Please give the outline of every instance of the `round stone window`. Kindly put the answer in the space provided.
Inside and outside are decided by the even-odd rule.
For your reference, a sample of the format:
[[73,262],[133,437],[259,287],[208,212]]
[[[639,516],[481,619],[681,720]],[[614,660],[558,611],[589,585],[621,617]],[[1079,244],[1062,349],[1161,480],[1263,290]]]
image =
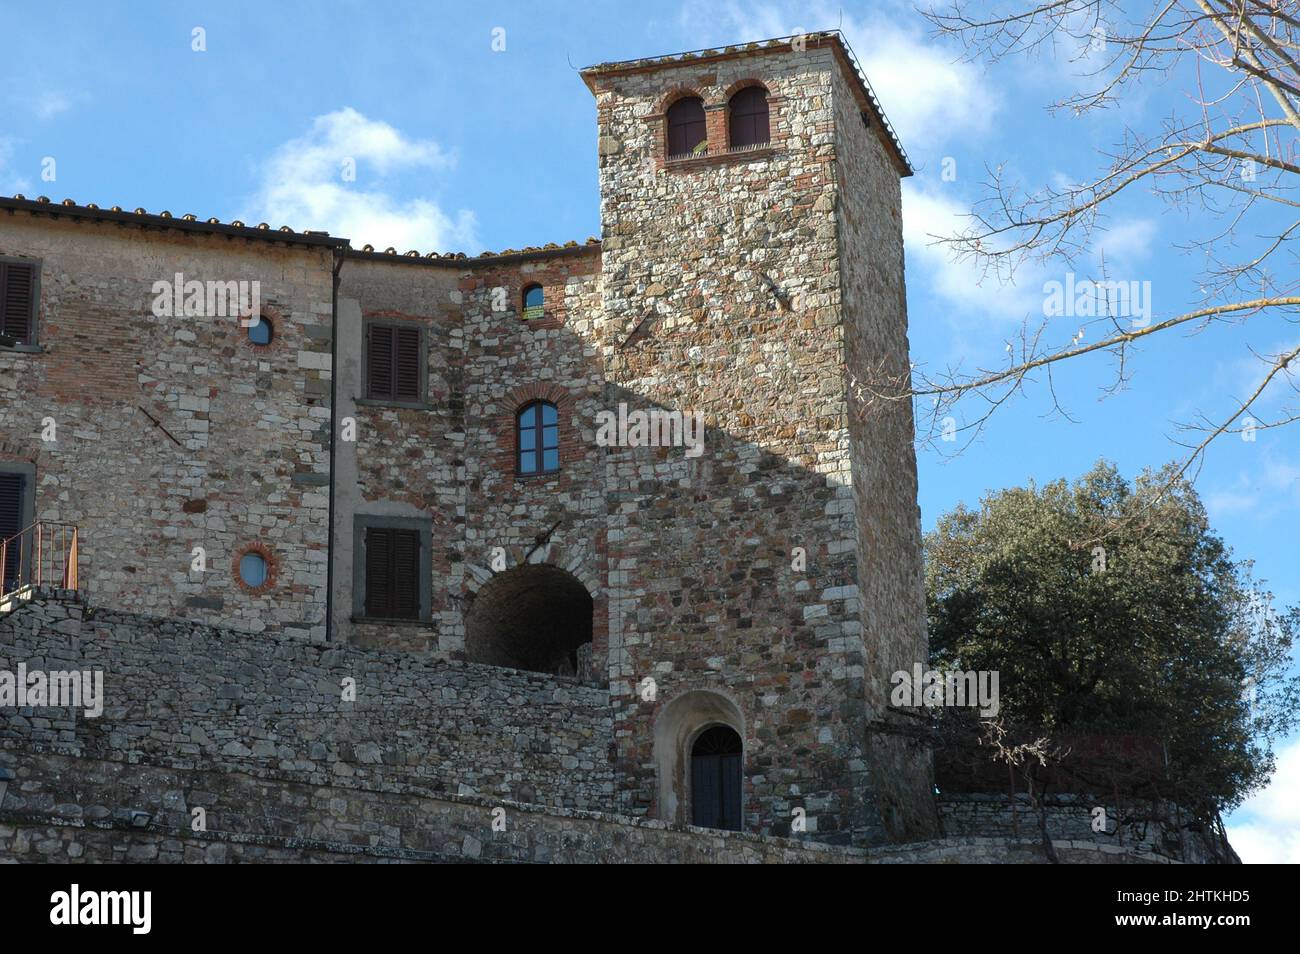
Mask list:
[[241,582],[252,590],[262,587],[267,581],[269,570],[266,558],[258,552],[247,552],[239,559],[239,574]]

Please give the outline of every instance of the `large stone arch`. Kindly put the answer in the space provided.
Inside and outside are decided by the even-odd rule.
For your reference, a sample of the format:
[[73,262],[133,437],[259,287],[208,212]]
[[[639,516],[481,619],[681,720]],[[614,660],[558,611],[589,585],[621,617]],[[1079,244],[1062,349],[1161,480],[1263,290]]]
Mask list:
[[663,821],[679,825],[690,824],[690,756],[696,739],[705,731],[716,726],[725,726],[735,731],[746,748],[743,764],[747,761],[748,747],[743,714],[739,706],[732,698],[716,690],[696,689],[687,691],[675,697],[662,708],[655,721],[653,750],[657,776],[656,816]]
[[591,656],[594,627],[594,600],[586,585],[572,573],[548,562],[525,563],[494,575],[477,588],[465,618],[465,651],[468,661],[531,671],[591,678]]

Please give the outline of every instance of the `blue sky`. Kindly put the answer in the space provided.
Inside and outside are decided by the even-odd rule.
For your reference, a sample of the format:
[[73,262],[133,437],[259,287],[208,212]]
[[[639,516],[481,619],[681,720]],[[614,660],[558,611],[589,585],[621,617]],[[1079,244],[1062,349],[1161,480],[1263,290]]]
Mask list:
[[[1062,277],[1064,265],[1028,269],[1009,287],[953,262],[926,237],[953,230],[979,193],[986,166],[1004,165],[1030,185],[1081,180],[1099,168],[1098,149],[1113,145],[1124,123],[1148,127],[1183,102],[1184,77],[1148,78],[1120,109],[1099,117],[1050,116],[1042,107],[1082,84],[1072,51],[992,68],[958,62],[954,50],[932,39],[910,5],[885,0],[869,3],[586,2],[581,4],[313,3],[69,3],[33,10],[0,0],[25,36],[0,64],[6,121],[0,126],[0,191],[314,229],[403,250],[468,252],[582,239],[599,233],[594,105],[575,67],[842,25],[918,170],[904,187],[913,360],[931,367],[997,365],[1023,320],[1041,310],[1043,280]],[[1177,422],[1225,415],[1262,377],[1249,348],[1268,354],[1300,339],[1296,325],[1265,317],[1195,335],[1165,333],[1136,352],[1129,387],[1101,401],[1114,364],[1102,356],[1061,365],[1054,385],[1071,418],[1052,413],[1044,384],[999,412],[977,442],[956,456],[922,449],[920,499],[925,527],[960,501],[974,504],[986,490],[1080,474],[1104,455],[1130,476],[1182,453],[1170,438]],[[1197,482],[1215,527],[1240,556],[1250,556],[1283,605],[1300,602],[1294,543],[1300,506],[1300,431],[1259,431],[1253,443],[1229,435],[1213,445]],[[1190,234],[1205,234],[1206,220],[1197,210],[1173,211],[1145,194],[1119,202],[1096,245],[1074,269],[1092,275],[1102,253],[1112,277],[1151,282],[1155,320],[1185,311],[1195,300],[1199,259],[1175,246]],[[1229,820],[1234,843],[1247,859],[1300,860],[1300,745],[1291,740],[1274,785]],[[1263,412],[1279,411],[1293,391],[1282,381],[1265,395]],[[356,160],[356,181],[342,182],[338,165],[344,156]],[[952,182],[940,175],[945,156],[956,162]],[[54,158],[55,181],[41,180],[46,158]],[[496,29],[504,30],[504,51],[492,50]],[[205,50],[195,51],[194,28],[202,28]],[[1054,328],[1062,344],[1078,329]]]

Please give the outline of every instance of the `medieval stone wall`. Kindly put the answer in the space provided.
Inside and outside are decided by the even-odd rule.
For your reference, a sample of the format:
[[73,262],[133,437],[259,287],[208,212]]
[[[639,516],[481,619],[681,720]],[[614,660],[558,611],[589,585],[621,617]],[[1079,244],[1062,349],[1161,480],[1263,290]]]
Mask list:
[[[74,725],[72,741],[93,756],[144,745],[143,757],[164,766],[167,750],[251,775],[276,770],[286,783],[423,784],[683,823],[689,820],[691,743],[705,728],[727,724],[744,740],[744,829],[855,845],[924,836],[935,828],[926,754],[873,731],[890,717],[880,698],[888,672],[925,658],[910,413],[855,420],[849,376],[879,360],[907,361],[897,174],[876,136],[865,134],[854,91],[833,44],[594,74],[599,139],[602,243],[464,260],[250,247],[246,241],[51,222],[13,228],[80,230],[52,271],[48,351],[0,358],[28,375],[13,386],[27,416],[40,412],[41,381],[84,352],[106,362],[92,419],[113,436],[42,472],[44,515],[80,523],[89,548],[82,571],[91,603],[267,631],[276,680],[260,681],[257,649],[238,643],[228,663],[215,635],[160,628],[162,641],[122,636],[98,641],[143,686],[148,664],[195,659],[208,681],[188,697],[177,673],[165,673],[166,697],[131,696],[141,718],[110,733]],[[142,284],[183,266],[196,277],[260,277],[279,316],[275,343],[252,351],[236,330],[141,318]],[[365,520],[418,525],[429,540],[424,619],[375,622],[357,610]],[[498,640],[590,600],[592,646],[574,659],[578,683],[471,665],[485,623]],[[376,401],[365,396],[366,325],[377,320],[422,329],[423,391],[416,402]],[[600,446],[596,415],[621,409],[703,416],[703,448]],[[515,412],[536,398],[560,409],[561,472],[529,477],[516,473]],[[727,98],[754,82],[769,91],[771,142],[735,150],[728,141]],[[683,94],[704,99],[710,151],[684,159],[665,156],[665,110]],[[343,666],[398,685],[371,720],[329,707],[324,682],[344,677]],[[279,573],[261,594],[230,582],[231,554],[254,529]],[[184,446],[127,424],[132,387],[151,392]],[[225,575],[188,575],[189,549],[200,530]],[[333,644],[288,648],[274,634],[287,632],[323,643],[325,589],[330,588]],[[543,318],[520,315],[522,289],[536,281],[546,291]],[[199,732],[177,727],[164,703],[175,697]],[[119,343],[107,314],[139,317]],[[61,338],[63,313],[75,315],[82,338]],[[558,601],[535,596],[556,580],[569,589]],[[331,333],[332,267],[340,266]]]
[[[540,863],[861,863],[865,856],[851,850],[730,832],[670,829],[666,825],[592,812],[550,808],[472,796],[432,795],[413,790],[381,791],[346,785],[263,778],[223,767],[197,768],[125,764],[0,745],[0,770],[14,776],[0,810],[0,860],[73,862],[154,862],[223,863],[265,861]],[[206,806],[205,832],[193,832],[193,808]],[[148,830],[132,828],[131,810],[149,813]]]
[[[606,536],[605,449],[595,443],[595,415],[605,404],[604,367],[593,340],[610,320],[601,311],[599,254],[586,249],[580,253],[521,262],[490,263],[470,270],[461,279],[464,340],[465,480],[466,508],[462,547],[462,576],[449,582],[466,615],[489,611],[496,599],[487,584],[498,574],[509,574],[525,563],[544,563],[560,568],[593,599],[596,675],[604,685],[606,590]],[[556,405],[559,421],[559,473],[519,475],[516,458],[516,413],[534,399]],[[520,316],[522,290],[534,282],[544,287],[544,317],[525,320]]]
[[[671,828],[660,822],[614,815],[488,800],[478,796],[432,795],[262,778],[217,767],[164,767],[75,757],[0,741],[0,827],[0,861],[70,863],[248,863],[252,862],[441,863],[593,863],[1034,864],[1048,861],[1039,838],[1009,836],[959,836],[868,850],[734,832]],[[1059,861],[1073,864],[1170,864],[1174,859],[1132,846],[1059,838],[1052,843]],[[193,809],[206,806],[199,831]]]
[[[1239,863],[1234,851],[1222,840],[1200,826],[1193,826],[1173,803],[1155,805],[1132,803],[1118,809],[1113,798],[1065,793],[1044,797],[1044,815],[1050,838],[1068,842],[1086,842],[1140,855],[1148,854],[1185,863]],[[1002,793],[944,793],[936,799],[943,834],[952,837],[1023,838],[1039,833],[1039,814],[1026,795],[1009,796]],[[1094,814],[1099,807],[1105,815]]]
[[[544,562],[565,570],[595,599],[595,633],[603,666],[605,549],[604,452],[595,443],[595,413],[603,404],[603,373],[591,339],[600,323],[598,246],[520,260],[435,263],[348,258],[344,266],[340,291],[339,420],[356,419],[356,441],[339,441],[336,458],[335,623],[339,638],[361,645],[434,651],[448,658],[466,658],[466,620],[484,583],[527,562]],[[407,624],[357,620],[352,611],[355,560],[354,519],[357,515],[406,517],[431,521],[433,542],[431,619]],[[416,322],[423,328],[427,376],[425,396],[416,408],[364,398],[364,328],[371,320]],[[517,471],[514,416],[523,405],[537,398],[555,404],[560,414],[560,472],[522,477]],[[531,284],[543,285],[546,304],[543,318],[525,320],[521,313],[522,291]]]
[[[837,191],[865,190],[861,202],[897,203],[897,182],[880,184],[886,173],[874,152],[870,167],[838,179],[833,53],[825,47],[698,65],[667,67],[598,79],[605,312],[622,323],[624,338],[604,344],[613,392],[638,406],[702,411],[709,427],[703,456],[689,461],[678,451],[626,451],[610,456],[611,558],[610,635],[611,689],[621,738],[619,774],[628,779],[622,805],[626,811],[660,813],[647,729],[679,695],[703,689],[719,693],[737,706],[746,743],[748,824],[762,831],[787,832],[795,809],[806,811],[822,838],[886,838],[885,824],[868,794],[865,687],[868,662],[862,622],[858,535],[844,365],[846,329],[904,320],[892,296],[861,317],[842,314]],[[753,81],[768,88],[773,140],[766,149],[732,152],[725,140],[725,103],[730,92]],[[663,156],[664,113],[676,96],[701,96],[710,128],[709,155],[683,160]],[[872,636],[903,644],[915,638],[915,624],[891,631],[888,624],[915,605],[914,579],[891,571],[870,582],[877,607]],[[879,506],[893,506],[908,478],[879,476],[911,454],[907,443],[864,450],[859,442],[862,489],[892,481],[897,491]],[[637,691],[647,677],[656,680],[658,700],[649,702]],[[892,559],[894,539],[881,540],[876,563]],[[873,232],[897,231],[897,221],[864,223]],[[914,491],[906,520],[915,520]],[[900,267],[897,255],[880,268]],[[888,343],[906,340],[897,328]]]
[[[453,640],[458,614],[450,601],[453,575],[457,577],[465,513],[463,369],[464,346],[458,269],[347,258],[340,273],[338,328],[338,366],[335,461],[334,580],[334,640],[364,646],[450,653],[459,647]],[[406,623],[373,623],[354,618],[355,520],[358,515],[409,518],[428,522],[432,540],[429,620]],[[418,407],[368,399],[365,390],[366,328],[371,320],[412,324],[422,329],[425,377]],[[344,434],[346,420],[355,421],[355,432]]]
[[841,69],[833,72],[836,178],[835,198],[844,336],[844,367],[850,390],[848,424],[854,510],[856,515],[857,579],[865,654],[864,684],[870,733],[870,786],[891,838],[902,842],[933,837],[937,829],[932,803],[933,776],[929,749],[910,733],[918,719],[889,706],[890,674],[928,661],[913,419],[910,400],[885,401],[865,399],[866,390],[885,379],[908,380],[909,350],[903,263],[901,192],[897,169],[875,130],[863,119],[867,105],[855,96],[855,86]]
[[[332,308],[329,251],[111,225],[10,214],[0,219],[0,254],[40,260],[39,353],[0,350],[0,462],[32,463],[36,471],[36,518],[78,525],[82,589],[96,602],[154,614],[175,615],[254,632],[270,630],[323,639],[328,535],[329,333]],[[153,312],[155,281],[173,282],[178,272],[188,281],[258,281],[275,328],[269,346],[252,346],[238,317],[159,316]],[[274,585],[252,592],[236,581],[234,565],[243,547],[263,545],[274,571]],[[192,570],[195,547],[203,547],[206,570]]]
[[[613,800],[608,748],[612,740],[606,691],[573,680],[340,645],[319,645],[271,633],[249,636],[174,619],[157,619],[105,610],[87,610],[80,603],[38,600],[0,617],[0,670],[102,670],[105,710],[97,719],[64,709],[4,709],[0,739],[42,746],[82,758],[239,773],[266,781],[428,793],[467,793],[571,808],[608,808]],[[258,811],[225,797],[222,812]],[[346,680],[353,680],[356,701],[345,701]]]

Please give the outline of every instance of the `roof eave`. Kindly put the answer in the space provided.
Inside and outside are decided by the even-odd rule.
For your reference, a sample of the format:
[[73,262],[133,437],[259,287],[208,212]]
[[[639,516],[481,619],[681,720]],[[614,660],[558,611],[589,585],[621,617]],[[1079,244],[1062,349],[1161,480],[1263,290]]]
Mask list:
[[20,211],[50,217],[115,223],[143,228],[189,232],[308,247],[345,248],[349,245],[348,239],[330,236],[326,233],[300,232],[226,224],[147,213],[128,212],[124,210],[106,209],[13,197],[0,197],[0,210],[12,212]]

